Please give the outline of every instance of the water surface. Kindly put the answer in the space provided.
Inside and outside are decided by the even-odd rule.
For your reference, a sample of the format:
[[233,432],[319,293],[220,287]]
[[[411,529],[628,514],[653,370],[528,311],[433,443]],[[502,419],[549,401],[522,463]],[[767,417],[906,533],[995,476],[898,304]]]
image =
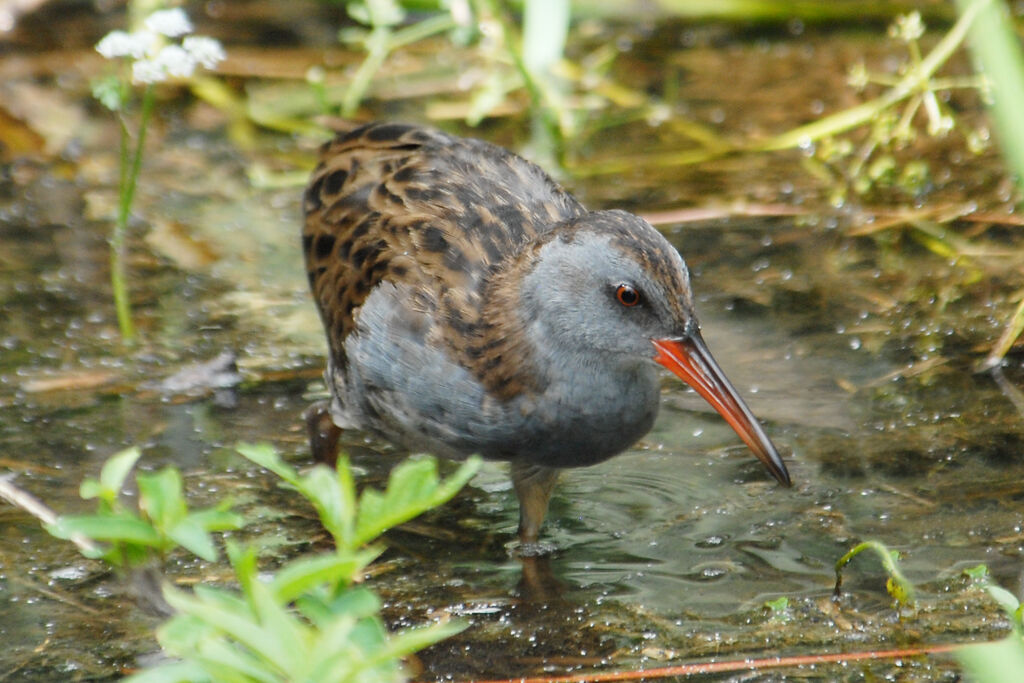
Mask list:
[[[544,537],[558,548],[549,564],[557,588],[538,603],[506,548],[518,522],[515,499],[502,464],[489,463],[457,500],[394,532],[373,584],[385,597],[389,622],[403,626],[451,612],[472,622],[467,632],[422,654],[423,678],[514,677],[587,668],[625,669],[712,657],[727,659],[995,639],[1008,628],[998,609],[960,573],[983,562],[1002,585],[1019,592],[1024,544],[1024,430],[1019,407],[991,375],[972,372],[1011,311],[1007,296],[1021,286],[1021,272],[1002,257],[940,258],[899,226],[883,239],[851,236],[868,212],[974,201],[982,211],[1006,208],[1004,174],[994,150],[978,158],[952,153],[945,141],[927,149],[939,183],[917,199],[891,192],[834,206],[831,189],[808,171],[803,153],[733,157],[688,168],[638,164],[621,174],[560,175],[591,206],[650,212],[681,207],[782,204],[795,215],[771,218],[732,216],[663,226],[692,268],[699,312],[709,346],[785,455],[795,486],[778,488],[717,414],[673,378],[666,378],[661,415],[653,431],[630,451],[603,464],[566,473],[552,503]],[[272,442],[297,464],[309,462],[300,412],[317,396],[324,345],[297,251],[300,187],[269,188],[250,185],[245,170],[312,145],[284,137],[242,153],[215,126],[203,131],[201,111],[172,112],[147,162],[131,259],[133,295],[144,343],[121,354],[106,279],[106,223],[93,219],[111,199],[112,129],[90,119],[73,158],[8,164],[0,204],[0,468],[17,474],[16,483],[64,513],[90,509],[77,496],[78,483],[122,447],[141,445],[144,470],[178,464],[197,507],[228,493],[260,521],[242,534],[285,557],[323,547],[326,538],[302,504],[229,448],[239,440]],[[674,112],[732,135],[777,132],[854,101],[843,80],[851,61],[863,57],[879,68],[898,51],[881,31],[747,31],[728,26],[689,27],[666,22],[644,36],[623,27],[636,49],[621,57],[616,76],[642,72],[652,90],[675,78]],[[0,506],[0,680],[107,679],[148,661],[155,649],[150,630],[159,623],[115,576],[44,533],[27,514]],[[574,163],[581,165],[676,150],[688,142],[672,121],[654,127],[642,121],[590,136]],[[841,601],[831,602],[834,562],[854,544],[870,537],[901,551],[903,569],[922,590],[916,612],[899,618],[876,560],[863,555],[848,568]],[[756,675],[750,678],[954,680],[957,671],[949,658],[933,658]],[[236,353],[244,382],[231,391],[162,392],[157,380],[225,351]],[[380,483],[399,456],[386,445],[347,433],[343,442],[367,481]],[[225,581],[226,568],[173,557],[165,573],[180,583]],[[492,122],[474,133],[529,151],[521,126]],[[369,103],[373,115],[415,118],[415,102]],[[773,620],[763,604],[782,595],[790,600],[788,621]],[[49,84],[66,99],[85,97],[80,78]],[[1003,369],[1010,386],[1024,383],[1019,353]],[[977,102],[966,101],[963,117],[978,120]],[[968,224],[950,229],[988,238]]]

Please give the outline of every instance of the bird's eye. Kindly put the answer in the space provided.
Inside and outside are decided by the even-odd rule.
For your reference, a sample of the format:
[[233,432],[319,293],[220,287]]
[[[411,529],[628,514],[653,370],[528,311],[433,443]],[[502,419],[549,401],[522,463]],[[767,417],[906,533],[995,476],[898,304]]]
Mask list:
[[618,285],[615,292],[617,301],[624,306],[629,307],[635,306],[640,302],[641,296],[639,292],[631,285],[623,283]]

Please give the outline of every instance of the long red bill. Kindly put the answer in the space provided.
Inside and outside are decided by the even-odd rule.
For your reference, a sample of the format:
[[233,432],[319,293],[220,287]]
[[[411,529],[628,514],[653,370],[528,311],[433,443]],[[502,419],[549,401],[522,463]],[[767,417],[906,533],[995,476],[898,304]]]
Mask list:
[[785,486],[791,486],[791,481],[787,469],[777,450],[753,414],[724,374],[710,353],[698,332],[685,338],[652,340],[657,352],[655,361],[667,368],[697,391],[730,425],[777,480]]

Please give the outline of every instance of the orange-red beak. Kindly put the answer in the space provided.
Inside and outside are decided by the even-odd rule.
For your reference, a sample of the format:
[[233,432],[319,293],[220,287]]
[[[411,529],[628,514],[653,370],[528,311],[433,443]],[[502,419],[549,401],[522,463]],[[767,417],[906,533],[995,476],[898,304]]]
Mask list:
[[655,361],[667,368],[697,391],[730,425],[777,480],[785,486],[790,486],[791,482],[786,466],[772,443],[755,417],[724,374],[710,353],[699,333],[695,332],[686,338],[652,340],[657,352]]

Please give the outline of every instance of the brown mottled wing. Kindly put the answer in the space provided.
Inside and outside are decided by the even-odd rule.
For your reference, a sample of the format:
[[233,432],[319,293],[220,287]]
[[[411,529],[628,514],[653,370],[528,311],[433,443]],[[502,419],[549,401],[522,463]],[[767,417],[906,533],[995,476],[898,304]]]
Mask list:
[[434,315],[436,324],[455,334],[440,332],[441,337],[471,340],[488,334],[480,328],[481,296],[489,276],[528,242],[555,224],[583,213],[583,208],[537,167],[502,149],[480,141],[452,137],[435,130],[408,125],[375,122],[347,133],[324,146],[304,199],[305,220],[303,243],[310,285],[322,316],[336,365],[344,367],[344,340],[355,328],[359,308],[376,285],[383,281],[412,284],[417,297],[414,305]]

